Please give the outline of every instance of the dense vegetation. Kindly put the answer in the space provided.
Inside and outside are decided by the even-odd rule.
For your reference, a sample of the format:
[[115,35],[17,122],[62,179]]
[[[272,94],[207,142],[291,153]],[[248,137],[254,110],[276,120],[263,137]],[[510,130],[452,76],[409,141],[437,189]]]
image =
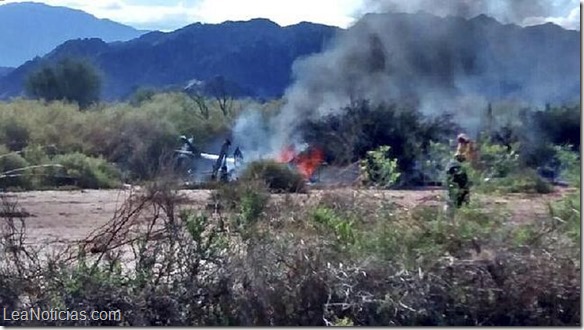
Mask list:
[[[135,94],[130,103],[95,104],[83,110],[74,103],[18,100],[0,104],[0,173],[15,171],[0,181],[0,188],[38,189],[63,185],[76,185],[83,188],[115,187],[122,183],[144,182],[158,176],[172,161],[173,151],[179,144],[178,137],[183,134],[194,137],[196,146],[202,148],[220,136],[229,134],[229,128],[243,109],[255,109],[270,117],[278,112],[278,102],[260,103],[243,100],[233,100],[223,103],[219,100],[178,93],[158,93],[142,89]],[[356,102],[337,115],[305,123],[302,131],[307,143],[324,148],[327,164],[341,166],[366,159],[369,153],[381,147],[387,146],[384,153],[388,160],[395,159],[395,171],[400,175],[391,186],[404,186],[443,182],[444,167],[451,155],[455,135],[459,131],[449,114],[433,117],[424,116],[415,109],[393,105],[373,105],[366,102]],[[510,109],[502,115],[493,114],[493,108],[485,109],[485,116],[494,116],[477,140],[483,165],[475,183],[479,183],[492,178],[513,186],[510,191],[546,191],[545,183],[535,173],[550,172],[554,180],[575,180],[559,173],[579,164],[579,108],[564,106],[530,110]],[[495,112],[506,109],[495,105]],[[523,188],[516,187],[521,180]]]
[[[224,117],[217,107],[210,104],[210,118],[204,121],[195,101],[184,95],[169,94],[156,96],[136,107],[128,104],[95,105],[82,112],[76,105],[59,101],[44,103],[45,102],[20,100],[0,105],[0,146],[11,153],[1,155],[6,159],[18,159],[19,166],[3,163],[0,172],[12,170],[23,165],[39,165],[55,163],[59,160],[57,156],[77,154],[75,163],[88,167],[99,167],[98,163],[105,161],[117,170],[107,172],[107,184],[98,186],[109,187],[117,183],[149,179],[155,176],[166,156],[172,155],[171,151],[179,145],[178,137],[182,134],[192,135],[199,146],[217,134],[226,131],[230,118]],[[31,170],[40,181],[34,182],[33,177],[28,175],[21,179],[28,181],[24,188],[41,188],[52,185],[44,179],[53,168],[36,168]]]
[[[271,197],[263,182],[252,180],[219,190],[209,200],[210,210],[197,210],[178,206],[182,197],[164,182],[153,185],[143,193],[130,196],[111,222],[95,232],[86,240],[63,250],[55,244],[56,253],[42,252],[22,243],[26,238],[25,222],[18,218],[19,210],[12,200],[3,198],[0,274],[0,303],[9,310],[32,308],[86,311],[122,311],[122,320],[95,321],[79,320],[41,322],[56,325],[269,325],[545,325],[580,325],[580,194],[566,196],[561,202],[551,205],[547,216],[516,225],[510,225],[510,210],[499,207],[493,209],[476,200],[452,217],[438,208],[422,205],[408,210],[381,196],[361,191],[312,194],[310,200],[294,195]],[[5,325],[42,323],[10,321]]]

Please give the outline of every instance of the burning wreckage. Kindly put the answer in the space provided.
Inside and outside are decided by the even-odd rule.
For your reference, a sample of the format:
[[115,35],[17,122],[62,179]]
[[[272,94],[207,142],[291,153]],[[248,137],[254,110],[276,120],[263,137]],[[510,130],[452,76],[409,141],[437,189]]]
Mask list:
[[[229,157],[230,149],[232,145],[231,140],[227,139],[224,141],[218,154],[200,152],[193,144],[194,139],[181,136],[180,140],[183,144],[180,149],[174,150],[177,157],[177,168],[186,178],[187,183],[195,182],[218,181],[228,182],[237,180],[240,173],[250,161],[245,160],[244,156],[239,146],[235,148],[231,157]],[[256,160],[266,160],[270,159],[283,164],[296,171],[309,183],[313,183],[318,181],[318,170],[324,163],[324,153],[320,148],[314,147],[304,144],[298,147],[292,144],[286,147],[277,155],[266,155]],[[203,170],[209,166],[211,167],[211,171]]]

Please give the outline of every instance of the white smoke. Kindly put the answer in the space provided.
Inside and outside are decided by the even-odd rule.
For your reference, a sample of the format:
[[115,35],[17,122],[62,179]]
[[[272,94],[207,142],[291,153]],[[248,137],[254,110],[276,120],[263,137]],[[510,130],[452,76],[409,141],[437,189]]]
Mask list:
[[233,135],[235,146],[239,146],[245,158],[246,162],[260,159],[273,154],[274,150],[272,150],[270,143],[273,134],[268,124],[258,109],[248,109],[238,117],[238,118],[233,129]]

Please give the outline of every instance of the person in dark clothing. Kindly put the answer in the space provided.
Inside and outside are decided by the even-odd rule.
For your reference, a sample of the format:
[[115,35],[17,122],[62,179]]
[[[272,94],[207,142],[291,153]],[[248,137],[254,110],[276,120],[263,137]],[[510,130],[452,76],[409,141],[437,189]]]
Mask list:
[[220,181],[225,182],[229,182],[230,180],[229,171],[228,173],[227,165],[224,163],[220,170]]
[[195,148],[193,144],[194,140],[194,137],[192,137],[187,139],[184,135],[180,137],[181,142],[183,142],[183,146],[182,146],[181,150],[185,151],[189,151],[195,154],[197,153],[197,149]]
[[242,165],[244,157],[238,145],[235,150],[233,155],[234,159],[234,166],[237,167],[241,166],[241,163]]
[[197,154],[197,150],[193,144],[194,138],[192,137],[187,139],[183,134],[179,139],[183,144],[181,148],[177,150],[177,154],[175,166],[175,170],[179,173],[190,175],[194,172],[194,163],[193,161]]
[[243,158],[242,152],[241,151],[239,147],[240,146],[236,147],[235,151],[234,152],[234,158]]
[[467,172],[463,165],[465,158],[460,154],[455,156],[455,159],[450,162],[447,167],[447,185],[450,203],[459,208],[463,205],[468,205],[470,198],[470,181]]

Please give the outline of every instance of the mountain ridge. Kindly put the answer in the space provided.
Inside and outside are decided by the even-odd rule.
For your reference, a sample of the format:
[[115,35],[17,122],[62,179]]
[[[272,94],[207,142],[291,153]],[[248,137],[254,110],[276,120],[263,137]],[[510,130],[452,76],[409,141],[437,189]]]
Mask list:
[[97,37],[109,42],[130,40],[146,32],[108,19],[100,19],[83,11],[66,7],[54,6],[33,2],[21,2],[17,3],[0,4],[0,51],[3,55],[0,59],[0,66],[11,67],[16,67],[37,56],[43,56],[60,44],[71,39]]
[[[171,32],[152,31],[125,42],[107,43],[98,39],[81,39],[65,42],[43,57],[29,61],[0,79],[0,97],[5,99],[23,94],[22,84],[25,76],[44,62],[52,62],[75,55],[89,58],[104,75],[103,97],[107,100],[124,99],[139,87],[163,88],[172,85],[184,86],[191,80],[205,81],[220,76],[250,92],[248,96],[263,98],[281,97],[294,78],[293,65],[297,60],[322,51],[348,30],[307,22],[283,27],[267,19],[259,18],[246,21],[229,21],[218,24],[194,23]],[[459,64],[473,69],[473,61],[485,62],[493,72],[479,72],[480,66],[466,73],[484,75],[484,82],[478,85],[468,84],[473,91],[485,89],[494,97],[511,94],[523,87],[538,92],[537,79],[546,79],[561,86],[552,86],[558,89],[556,102],[579,91],[579,73],[571,72],[580,59],[579,32],[565,29],[551,23],[527,27],[501,23],[485,15],[467,19],[456,17],[442,18],[427,14],[368,14],[349,29],[386,20],[394,22],[390,29],[398,33],[401,25],[422,33],[410,42],[430,41],[433,31],[438,29],[460,31],[459,35],[447,41],[462,52],[471,49],[475,54],[470,63]],[[425,65],[436,65],[429,62],[419,62]]]
[[[323,44],[332,37],[339,28],[323,25],[308,23],[282,27],[267,19],[255,19],[246,21],[211,24],[194,23],[172,32],[153,31],[126,42],[106,43],[96,38],[70,40],[60,45],[42,58],[37,58],[27,62],[0,80],[0,97],[4,98],[21,94],[24,77],[43,62],[54,62],[64,57],[79,56],[88,58],[105,74],[104,85],[104,95],[107,100],[124,97],[140,86],[160,87],[189,81],[193,79],[207,80],[219,75],[224,76],[246,89],[257,84],[255,77],[263,77],[269,80],[273,86],[265,85],[255,88],[255,96],[273,96],[282,92],[289,82],[289,71],[293,61],[299,57],[320,51]],[[267,63],[270,69],[264,69]]]

